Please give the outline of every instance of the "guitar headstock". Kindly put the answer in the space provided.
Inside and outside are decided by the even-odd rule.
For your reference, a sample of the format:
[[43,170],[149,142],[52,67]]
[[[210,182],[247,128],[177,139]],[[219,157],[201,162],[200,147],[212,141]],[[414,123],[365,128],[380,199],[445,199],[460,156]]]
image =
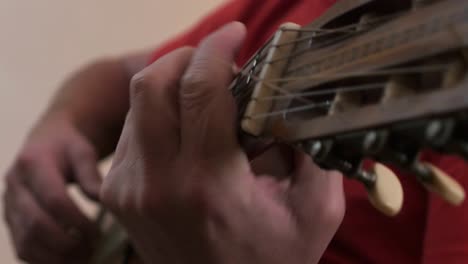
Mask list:
[[[285,142],[310,154],[318,164],[325,168],[338,169],[346,175],[362,182],[367,188],[371,203],[387,215],[396,215],[402,206],[403,192],[398,179],[383,163],[391,163],[412,172],[427,189],[436,193],[452,204],[459,205],[465,198],[464,190],[456,181],[433,165],[419,161],[420,150],[431,149],[468,158],[468,81],[467,77],[468,54],[468,2],[460,0],[431,1],[427,0],[395,1],[341,1],[311,25],[302,28],[293,24],[284,24],[269,42],[253,57],[233,83],[232,90],[238,102],[241,115],[241,127],[244,132],[255,137],[270,138]],[[363,166],[364,161],[370,159],[376,162],[369,168]]]

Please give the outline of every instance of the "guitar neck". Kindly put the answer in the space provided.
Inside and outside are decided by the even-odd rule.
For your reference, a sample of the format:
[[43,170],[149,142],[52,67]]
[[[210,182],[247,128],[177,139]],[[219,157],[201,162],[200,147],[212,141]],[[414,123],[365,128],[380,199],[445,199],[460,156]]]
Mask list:
[[[429,190],[437,193],[452,204],[460,204],[464,199],[464,191],[450,176],[441,174],[434,166],[422,164],[418,159],[420,150],[427,148],[468,158],[468,139],[465,135],[468,127],[468,80],[466,76],[468,61],[468,2],[459,0],[431,1],[427,0],[407,1],[341,1],[314,22],[304,27],[292,24],[284,24],[274,35],[249,61],[234,80],[231,89],[238,104],[240,129],[245,133],[256,138],[282,141],[311,155],[316,163],[325,168],[338,170],[350,177],[361,181],[369,191],[370,200],[376,208],[388,215],[394,215],[400,210],[403,197],[398,178],[380,163],[372,170],[366,170],[361,166],[364,159],[392,163],[414,174]],[[395,195],[388,200],[388,190],[378,183],[383,180],[383,176]]]

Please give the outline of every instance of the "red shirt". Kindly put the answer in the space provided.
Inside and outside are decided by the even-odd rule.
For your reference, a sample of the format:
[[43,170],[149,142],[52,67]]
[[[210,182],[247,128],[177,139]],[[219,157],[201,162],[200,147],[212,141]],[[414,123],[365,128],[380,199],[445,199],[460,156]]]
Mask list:
[[[468,201],[460,207],[453,207],[433,194],[429,194],[416,180],[414,176],[399,173],[405,194],[405,200],[402,211],[398,216],[391,218],[382,215],[369,204],[365,189],[360,183],[350,180],[345,180],[345,187],[347,210],[343,223],[322,259],[323,263],[468,263]],[[210,14],[190,30],[162,46],[154,52],[153,61],[172,50],[185,45],[196,46],[202,38],[222,25],[235,20],[245,23],[248,29],[246,43],[240,53],[237,62],[241,66],[275,32],[279,25],[285,22],[294,22],[301,25],[306,25],[322,13],[336,1],[332,0],[266,0],[262,1],[246,0],[232,0]],[[455,157],[438,155],[434,153],[424,153],[422,158],[434,164],[451,175],[465,187],[468,187],[468,164]]]

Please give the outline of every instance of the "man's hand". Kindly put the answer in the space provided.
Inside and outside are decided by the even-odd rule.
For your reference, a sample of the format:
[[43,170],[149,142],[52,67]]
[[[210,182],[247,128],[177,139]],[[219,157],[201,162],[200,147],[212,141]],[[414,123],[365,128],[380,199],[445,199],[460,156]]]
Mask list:
[[6,220],[9,226],[13,241],[19,258],[30,263],[85,263],[90,254],[92,243],[97,233],[96,227],[82,213],[68,195],[66,185],[70,182],[76,182],[89,197],[97,199],[101,182],[97,169],[96,153],[87,141],[73,126],[66,116],[58,114],[50,116],[44,120],[33,130],[13,165],[7,173],[7,186],[4,198]]
[[131,108],[116,153],[111,171],[104,181],[101,191],[102,202],[114,212],[125,227],[145,263],[201,263],[234,264],[317,263],[339,225],[344,213],[344,199],[341,174],[322,171],[305,155],[296,152],[293,170],[290,180],[279,181],[269,175],[255,175],[247,158],[237,140],[236,108],[235,103],[227,88],[232,78],[232,64],[237,50],[243,41],[245,30],[241,24],[233,23],[212,34],[203,41],[198,49],[181,48],[160,59],[133,78],[131,90]]

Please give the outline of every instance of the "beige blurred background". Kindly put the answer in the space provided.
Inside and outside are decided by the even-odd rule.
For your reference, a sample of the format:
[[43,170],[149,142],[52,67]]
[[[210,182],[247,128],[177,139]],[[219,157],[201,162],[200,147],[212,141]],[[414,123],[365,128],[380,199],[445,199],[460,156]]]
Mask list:
[[[137,49],[152,47],[176,33],[180,32],[197,20],[200,16],[221,3],[224,0],[84,0],[78,1],[44,0],[40,1],[26,0],[0,0],[0,174],[2,178],[0,186],[3,193],[3,175],[21,144],[26,132],[42,110],[64,76],[82,64],[98,56],[118,54]],[[15,259],[2,218],[0,229],[0,264],[19,263]]]

